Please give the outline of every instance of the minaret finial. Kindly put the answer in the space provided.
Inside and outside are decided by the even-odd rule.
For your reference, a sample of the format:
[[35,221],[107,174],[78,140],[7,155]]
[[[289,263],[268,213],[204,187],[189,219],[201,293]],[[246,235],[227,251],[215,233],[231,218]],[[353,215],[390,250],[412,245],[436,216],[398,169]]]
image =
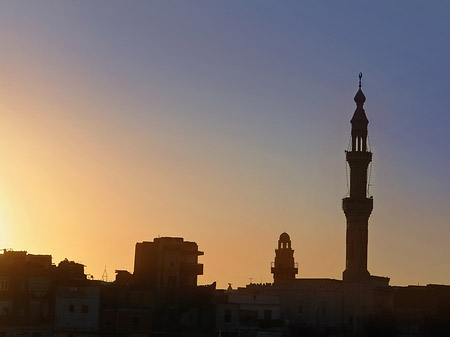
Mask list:
[[359,75],[359,89],[354,98],[354,100],[357,104],[358,107],[362,107],[362,106],[366,100],[366,99],[363,93],[361,88],[362,86],[362,72],[360,72]]

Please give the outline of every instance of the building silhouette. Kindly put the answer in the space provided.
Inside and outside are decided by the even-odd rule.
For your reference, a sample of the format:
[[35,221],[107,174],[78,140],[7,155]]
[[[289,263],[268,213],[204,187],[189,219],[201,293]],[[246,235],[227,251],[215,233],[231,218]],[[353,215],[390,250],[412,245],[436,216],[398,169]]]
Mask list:
[[161,238],[155,238],[153,242],[142,242],[136,244],[134,271],[134,282],[158,290],[164,290],[176,287],[184,288],[197,286],[197,276],[203,274],[203,265],[198,263],[198,256],[205,254],[198,250],[198,245],[194,242],[184,241],[184,238],[163,237]]

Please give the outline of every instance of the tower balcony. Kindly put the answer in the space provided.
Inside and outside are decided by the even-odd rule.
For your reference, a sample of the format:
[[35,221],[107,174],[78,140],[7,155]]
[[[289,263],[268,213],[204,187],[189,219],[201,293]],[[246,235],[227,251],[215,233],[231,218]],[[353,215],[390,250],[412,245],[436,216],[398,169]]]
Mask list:
[[372,153],[367,151],[346,151],[346,159],[349,164],[353,164],[368,165],[372,160]]
[[370,214],[373,208],[373,198],[356,199],[348,197],[343,199],[343,203],[342,205],[344,213],[351,212],[361,212]]
[[271,262],[271,273],[273,274],[277,273],[278,274],[283,274],[290,273],[294,272],[294,274],[298,274],[298,262],[294,262],[294,265],[292,266],[278,266],[274,263],[276,262]]

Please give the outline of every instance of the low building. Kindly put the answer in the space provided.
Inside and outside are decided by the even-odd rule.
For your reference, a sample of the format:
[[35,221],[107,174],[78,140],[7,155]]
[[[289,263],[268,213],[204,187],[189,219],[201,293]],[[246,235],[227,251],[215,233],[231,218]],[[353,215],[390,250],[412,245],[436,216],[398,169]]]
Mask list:
[[276,336],[281,336],[283,329],[283,324],[281,314],[281,310],[280,295],[276,292],[269,291],[273,286],[269,284],[251,284],[243,288],[239,288],[235,290],[225,290],[218,298],[216,309],[216,331],[224,336],[239,336],[265,333]]

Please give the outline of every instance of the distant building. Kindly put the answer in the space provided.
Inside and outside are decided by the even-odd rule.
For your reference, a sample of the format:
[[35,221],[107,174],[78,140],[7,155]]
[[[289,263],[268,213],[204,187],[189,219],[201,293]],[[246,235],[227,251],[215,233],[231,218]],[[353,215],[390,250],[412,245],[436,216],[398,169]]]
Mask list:
[[183,241],[183,238],[163,237],[161,238],[155,238],[153,242],[142,242],[136,244],[134,271],[134,281],[139,284],[147,286],[156,290],[165,290],[177,287],[178,288],[194,287],[197,286],[197,276],[203,274],[203,264],[198,264],[198,256],[205,254],[198,250],[198,245],[194,242]]

